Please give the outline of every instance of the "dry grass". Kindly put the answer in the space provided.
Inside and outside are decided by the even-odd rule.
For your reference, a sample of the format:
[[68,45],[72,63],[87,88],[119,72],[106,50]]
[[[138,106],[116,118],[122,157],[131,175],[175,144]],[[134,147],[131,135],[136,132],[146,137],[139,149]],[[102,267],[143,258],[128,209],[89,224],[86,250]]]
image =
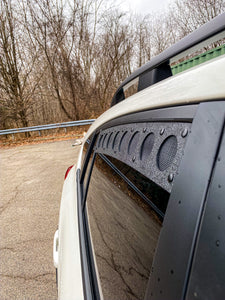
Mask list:
[[70,129],[65,133],[64,130],[54,130],[42,131],[41,136],[38,135],[38,133],[34,133],[29,137],[24,137],[24,134],[16,134],[15,133],[14,138],[10,135],[6,137],[0,137],[0,148],[8,148],[20,146],[24,145],[28,145],[37,144],[56,141],[66,140],[70,139],[74,139],[74,140],[83,138],[83,137],[89,126],[82,126],[82,127]]

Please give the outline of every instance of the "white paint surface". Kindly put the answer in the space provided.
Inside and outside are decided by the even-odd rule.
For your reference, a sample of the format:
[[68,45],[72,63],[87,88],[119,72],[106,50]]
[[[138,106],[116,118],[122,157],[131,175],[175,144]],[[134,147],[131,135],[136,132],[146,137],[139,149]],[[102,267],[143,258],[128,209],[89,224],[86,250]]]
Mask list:
[[58,299],[69,300],[81,300],[84,298],[83,293],[83,288],[81,268],[80,249],[78,223],[77,200],[76,172],[75,165],[70,171],[64,183],[61,201],[59,223],[59,240],[58,275]]
[[186,71],[171,77],[145,89],[142,91],[133,95],[125,100],[114,106],[101,115],[92,125],[89,129],[85,137],[85,140],[100,126],[109,121],[127,114],[145,110],[155,109],[165,107],[172,107],[172,106],[189,104],[216,99],[225,99],[225,55],[224,55],[192,68]]

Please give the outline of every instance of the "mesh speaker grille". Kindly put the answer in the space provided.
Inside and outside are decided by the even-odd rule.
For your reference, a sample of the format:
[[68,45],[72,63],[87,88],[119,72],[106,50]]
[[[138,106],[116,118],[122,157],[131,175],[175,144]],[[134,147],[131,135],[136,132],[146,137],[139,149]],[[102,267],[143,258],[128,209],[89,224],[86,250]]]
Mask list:
[[118,131],[115,136],[114,138],[112,147],[113,149],[118,145],[120,137],[119,138],[119,133],[121,132]]
[[159,170],[162,171],[166,170],[172,163],[176,155],[177,151],[177,138],[174,136],[169,136],[167,139],[166,138],[160,147],[160,148],[157,155],[157,162]]
[[129,143],[128,150],[128,154],[132,154],[134,153],[138,143],[140,134],[138,131],[136,131],[131,138]]
[[109,135],[106,147],[109,148],[112,138],[113,133],[113,132],[109,134],[111,135]]
[[106,144],[106,142],[108,134],[106,133],[104,136],[104,137],[102,141],[102,147],[105,148]]
[[126,149],[127,145],[126,136],[127,138],[128,132],[129,131],[125,131],[122,136],[119,144],[119,151],[124,151]]
[[98,143],[99,148],[100,147],[103,136],[104,135],[101,135],[99,140]]
[[141,148],[140,159],[143,160],[147,160],[153,148],[154,142],[154,135],[155,134],[151,133],[147,135],[142,144]]

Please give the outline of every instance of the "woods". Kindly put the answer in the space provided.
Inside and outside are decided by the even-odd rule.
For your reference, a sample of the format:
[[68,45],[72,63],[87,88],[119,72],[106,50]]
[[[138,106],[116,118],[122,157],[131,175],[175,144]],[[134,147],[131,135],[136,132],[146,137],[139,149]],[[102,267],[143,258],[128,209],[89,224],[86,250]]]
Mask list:
[[29,126],[90,118],[96,117],[109,107],[113,94],[120,83],[137,68],[171,45],[211,19],[225,11],[225,0],[175,0],[164,11],[157,14],[139,15],[129,12],[124,12],[121,8],[106,0],[55,0],[2,0],[0,6],[0,129]]

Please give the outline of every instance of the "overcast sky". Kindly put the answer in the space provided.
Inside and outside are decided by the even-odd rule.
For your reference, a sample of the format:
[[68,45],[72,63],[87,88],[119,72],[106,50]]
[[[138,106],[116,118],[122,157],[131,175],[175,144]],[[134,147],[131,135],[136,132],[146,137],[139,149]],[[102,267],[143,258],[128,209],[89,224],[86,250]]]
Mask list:
[[169,1],[170,2],[174,0],[121,0],[121,8],[125,10],[130,10],[139,14],[141,13],[146,15],[146,14],[159,11],[168,5]]

